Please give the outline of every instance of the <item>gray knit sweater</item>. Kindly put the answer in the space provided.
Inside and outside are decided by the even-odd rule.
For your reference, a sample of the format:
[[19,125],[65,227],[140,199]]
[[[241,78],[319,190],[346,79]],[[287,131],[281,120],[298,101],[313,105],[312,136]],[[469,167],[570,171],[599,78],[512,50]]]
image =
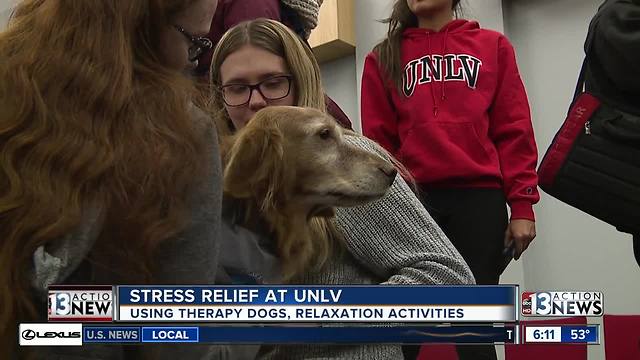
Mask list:
[[[202,134],[207,140],[207,167],[206,178],[201,188],[195,190],[192,205],[191,225],[175,238],[164,243],[157,251],[158,270],[153,276],[159,283],[172,284],[213,284],[217,267],[221,211],[221,164],[215,128],[202,112],[194,109],[194,119],[202,128]],[[93,267],[85,259],[100,233],[103,225],[102,212],[99,208],[93,208],[85,214],[85,220],[75,231],[51,245],[39,248],[34,255],[32,283],[35,292],[40,295],[41,307],[43,314],[42,322],[46,322],[46,302],[47,286],[51,284],[118,284],[118,279],[113,279],[112,274]],[[137,352],[130,346],[122,346],[107,344],[93,344],[80,347],[43,347],[36,349],[36,359],[71,359],[75,360],[92,359],[114,360],[127,359],[139,359],[144,354],[153,359],[227,359],[227,347],[186,344],[150,345],[141,347]]]
[[[388,193],[382,198],[366,205],[338,209],[336,219],[338,228],[344,236],[347,250],[342,256],[335,256],[318,273],[309,273],[302,281],[307,284],[474,284],[474,278],[468,266],[401,177],[398,176]],[[365,360],[402,359],[401,347],[397,345],[312,346],[302,345],[298,346],[279,346],[262,349],[260,359],[360,359]],[[248,237],[246,231],[241,238],[234,237],[232,232],[223,232],[221,266],[239,265],[239,258],[258,255],[238,254],[236,241],[264,243],[260,236]],[[385,156],[371,140],[357,136],[346,136],[347,140],[355,145]],[[274,269],[246,268],[247,273],[274,274]],[[252,261],[256,264],[273,264],[268,261],[262,262]],[[278,282],[266,276],[265,281]],[[229,228],[227,223],[222,228]],[[252,247],[243,245],[244,249]]]

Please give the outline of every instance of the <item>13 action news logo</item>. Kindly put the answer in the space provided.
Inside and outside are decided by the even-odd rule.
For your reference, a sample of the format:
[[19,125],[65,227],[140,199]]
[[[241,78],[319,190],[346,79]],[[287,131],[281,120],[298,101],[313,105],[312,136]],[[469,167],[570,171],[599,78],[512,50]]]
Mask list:
[[601,292],[555,291],[548,291],[546,292],[523,292],[521,304],[522,314],[526,316],[603,316],[603,298]]
[[96,290],[92,289],[88,290],[67,288],[62,290],[49,290],[49,321],[67,321],[71,320],[82,321],[112,321],[113,317],[113,296],[111,290]]
[[78,346],[82,345],[82,324],[54,324],[44,323],[42,324],[20,324],[19,329],[19,342],[20,346]]

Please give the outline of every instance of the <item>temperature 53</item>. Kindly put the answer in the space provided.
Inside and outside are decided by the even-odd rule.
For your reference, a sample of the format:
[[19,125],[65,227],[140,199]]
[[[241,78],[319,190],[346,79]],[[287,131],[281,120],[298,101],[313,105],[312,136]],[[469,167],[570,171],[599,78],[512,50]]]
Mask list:
[[585,340],[590,332],[590,329],[571,329],[570,334],[571,339],[574,340]]

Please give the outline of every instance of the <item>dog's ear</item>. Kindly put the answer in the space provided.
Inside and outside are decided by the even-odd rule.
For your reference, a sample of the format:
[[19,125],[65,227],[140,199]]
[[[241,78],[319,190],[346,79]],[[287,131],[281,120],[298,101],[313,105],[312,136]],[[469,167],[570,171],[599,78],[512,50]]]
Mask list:
[[274,195],[282,181],[284,165],[283,142],[282,134],[275,124],[267,124],[261,123],[265,126],[254,126],[239,134],[227,155],[227,161],[224,173],[224,191],[235,198],[245,198],[256,197],[259,202],[267,200],[272,202]]

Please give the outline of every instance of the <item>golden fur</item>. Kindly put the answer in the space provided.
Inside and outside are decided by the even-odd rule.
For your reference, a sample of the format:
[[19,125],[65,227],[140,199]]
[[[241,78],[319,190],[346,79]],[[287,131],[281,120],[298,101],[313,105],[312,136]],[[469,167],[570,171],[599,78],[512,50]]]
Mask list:
[[338,235],[324,218],[333,217],[335,206],[354,206],[378,199],[384,195],[395,179],[396,170],[393,164],[377,155],[351,145],[345,141],[345,132],[334,119],[320,111],[309,108],[274,106],[260,110],[248,124],[233,137],[232,144],[225,157],[224,190],[229,196],[248,201],[267,224],[275,236],[285,280],[298,279],[304,272],[322,265],[337,245]]

